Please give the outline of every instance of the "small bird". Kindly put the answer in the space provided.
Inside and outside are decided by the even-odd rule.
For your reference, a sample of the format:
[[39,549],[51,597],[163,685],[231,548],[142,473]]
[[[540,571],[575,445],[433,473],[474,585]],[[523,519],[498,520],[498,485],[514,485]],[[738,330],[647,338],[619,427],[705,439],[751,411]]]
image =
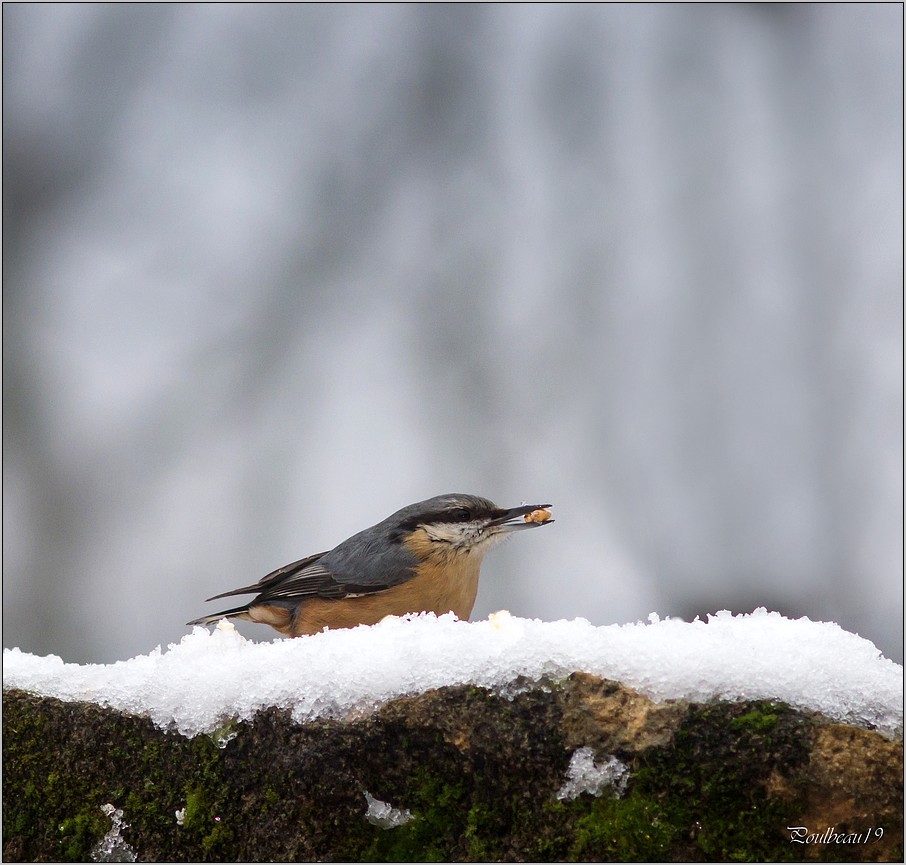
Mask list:
[[288,637],[318,633],[324,628],[346,628],[377,623],[386,616],[415,612],[454,613],[462,620],[468,619],[476,598],[481,564],[486,551],[515,531],[553,523],[546,505],[524,505],[504,510],[485,498],[466,494],[445,494],[403,508],[377,524],[350,537],[331,550],[312,555],[273,571],[254,584],[220,594],[207,600],[252,593],[257,596],[246,604],[187,623],[205,625],[232,618],[267,624]]

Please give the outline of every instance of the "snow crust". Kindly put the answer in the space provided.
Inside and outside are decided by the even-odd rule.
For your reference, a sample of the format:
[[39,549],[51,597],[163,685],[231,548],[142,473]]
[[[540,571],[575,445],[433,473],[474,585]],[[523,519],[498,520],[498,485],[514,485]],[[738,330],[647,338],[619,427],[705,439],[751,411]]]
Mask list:
[[367,804],[366,819],[373,824],[385,829],[389,829],[404,825],[414,819],[410,810],[396,808],[387,803],[372,796],[369,792],[365,791],[364,795]]
[[528,681],[583,671],[620,682],[657,701],[675,698],[697,701],[775,699],[843,721],[901,735],[903,720],[903,669],[866,640],[831,623],[789,619],[761,608],[740,616],[725,611],[691,623],[649,615],[649,622],[595,627],[583,619],[548,622],[517,618],[504,611],[477,622],[459,621],[453,614],[392,617],[374,626],[324,632],[310,637],[257,642],[242,637],[229,622],[223,621],[210,633],[200,626],[164,652],[159,647],[148,654],[107,665],[66,664],[57,656],[36,656],[17,649],[4,650],[3,685],[69,701],[87,701],[151,718],[158,726],[190,736],[221,731],[233,721],[248,719],[267,706],[287,708],[297,722],[319,717],[345,717],[371,711],[389,699],[446,685],[470,684],[492,688],[510,696]]
[[112,820],[111,828],[91,852],[91,860],[97,862],[136,862],[137,858],[134,849],[124,839],[121,834],[123,829],[128,828],[129,824],[123,821],[124,811],[109,803],[101,806],[102,812]]
[[629,778],[629,767],[613,755],[609,755],[603,762],[595,763],[594,752],[590,747],[581,747],[573,753],[567,771],[566,780],[557,794],[558,799],[574,799],[582,793],[589,793],[598,797],[609,787],[615,796],[621,797],[624,791]]

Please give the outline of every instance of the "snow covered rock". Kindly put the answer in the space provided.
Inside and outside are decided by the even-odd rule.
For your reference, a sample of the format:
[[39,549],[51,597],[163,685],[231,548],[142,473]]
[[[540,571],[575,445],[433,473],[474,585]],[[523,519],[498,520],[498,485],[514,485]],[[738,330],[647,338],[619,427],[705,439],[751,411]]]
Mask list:
[[902,668],[883,658],[870,643],[835,626],[757,611],[749,616],[718,615],[705,622],[664,621],[596,628],[583,621],[544,623],[498,614],[484,623],[420,616],[295,640],[253,643],[227,628],[192,633],[177,646],[114,665],[79,666],[8,650],[4,656],[4,859],[88,859],[111,830],[109,808],[122,812],[116,849],[132,851],[139,861],[233,860],[693,860],[864,859],[902,860]]

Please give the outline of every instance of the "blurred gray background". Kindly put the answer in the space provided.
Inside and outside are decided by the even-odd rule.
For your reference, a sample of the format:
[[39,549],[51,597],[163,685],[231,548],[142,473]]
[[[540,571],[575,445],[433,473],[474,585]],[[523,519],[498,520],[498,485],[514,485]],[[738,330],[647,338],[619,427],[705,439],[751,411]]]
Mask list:
[[[4,138],[4,645],[79,662],[122,660],[182,637],[186,620],[217,609],[203,599],[336,543],[410,502],[448,491],[476,492],[506,504],[554,502],[557,525],[519,537],[487,558],[475,618],[500,608],[543,619],[585,617],[598,624],[764,607],[839,623],[902,661],[902,6],[890,5],[323,6],[6,4],[3,8]],[[243,624],[245,635],[270,640],[271,629]]]

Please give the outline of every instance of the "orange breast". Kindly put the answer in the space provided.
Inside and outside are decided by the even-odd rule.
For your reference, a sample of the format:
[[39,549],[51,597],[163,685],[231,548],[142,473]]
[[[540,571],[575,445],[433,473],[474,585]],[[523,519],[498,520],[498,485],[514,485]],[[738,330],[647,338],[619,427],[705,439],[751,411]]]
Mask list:
[[427,565],[419,567],[415,577],[405,583],[371,595],[335,600],[313,598],[302,601],[295,615],[291,632],[296,635],[317,633],[324,628],[348,628],[363,624],[375,624],[388,615],[401,615],[411,612],[433,612],[439,615],[452,611],[461,619],[467,620],[474,605],[478,585],[479,567],[458,569],[438,568]]

